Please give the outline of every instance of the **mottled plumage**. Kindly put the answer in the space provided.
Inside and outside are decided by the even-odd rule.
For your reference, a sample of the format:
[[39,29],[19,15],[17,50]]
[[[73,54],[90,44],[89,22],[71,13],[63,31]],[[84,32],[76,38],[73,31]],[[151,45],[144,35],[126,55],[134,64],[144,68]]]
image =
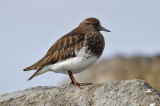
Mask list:
[[[97,60],[101,55],[103,51],[105,42],[103,36],[99,31],[104,31],[111,32],[101,26],[99,20],[95,18],[87,18],[76,28],[69,33],[65,35],[61,38],[55,43],[51,47],[43,58],[34,64],[24,69],[24,71],[33,70],[37,69],[36,73],[33,74],[29,79],[29,80],[38,75],[48,71],[60,72],[65,70],[68,72],[62,72],[63,73],[69,73],[72,77],[71,73],[77,70],[79,70],[75,73],[82,71],[81,70],[86,68],[95,62],[97,61]],[[62,66],[64,69],[62,70],[61,68],[61,63],[65,63],[65,61],[73,61],[74,58],[75,63],[77,60],[77,64],[81,64],[81,59],[82,61],[86,58],[85,62],[89,65],[83,67],[83,65],[82,64],[82,68],[77,66],[79,68],[73,68],[70,66],[71,68],[65,68],[65,65],[63,64]],[[57,70],[61,70],[61,71],[55,71]],[[90,60],[87,62],[87,59]],[[81,56],[81,54],[83,55],[85,56]],[[89,63],[90,62],[91,60],[91,63]]]

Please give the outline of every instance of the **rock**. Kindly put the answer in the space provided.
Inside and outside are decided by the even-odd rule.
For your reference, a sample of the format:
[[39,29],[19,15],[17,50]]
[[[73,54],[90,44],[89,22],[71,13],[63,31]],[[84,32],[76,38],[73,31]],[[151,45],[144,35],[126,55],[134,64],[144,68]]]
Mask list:
[[27,105],[34,106],[53,106],[57,105],[66,106],[71,106],[75,105],[82,106],[90,106],[88,105],[95,106],[100,106],[98,105],[104,106],[102,105],[109,106],[156,106],[160,106],[160,94],[143,80],[121,80],[123,81],[118,81],[102,83],[98,83],[87,86],[82,87],[82,89],[80,89],[72,85],[63,86],[57,87],[47,87],[49,86],[43,87],[41,86],[27,89],[20,91],[12,93],[6,94],[0,96],[0,106],[29,106]]

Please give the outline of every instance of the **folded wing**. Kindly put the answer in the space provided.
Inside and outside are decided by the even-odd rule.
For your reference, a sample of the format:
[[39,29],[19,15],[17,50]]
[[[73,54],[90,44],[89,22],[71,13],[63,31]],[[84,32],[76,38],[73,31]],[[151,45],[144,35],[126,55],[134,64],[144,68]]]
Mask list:
[[66,35],[61,38],[54,44],[52,46],[48,51],[44,57],[40,60],[34,64],[24,69],[24,71],[33,70],[38,69],[38,70],[43,68],[45,65],[54,64],[59,61],[65,60],[69,58],[77,56],[75,54],[75,50],[79,51],[82,46],[83,46],[84,38],[85,40],[85,35],[82,33],[74,33],[70,34],[70,33]]

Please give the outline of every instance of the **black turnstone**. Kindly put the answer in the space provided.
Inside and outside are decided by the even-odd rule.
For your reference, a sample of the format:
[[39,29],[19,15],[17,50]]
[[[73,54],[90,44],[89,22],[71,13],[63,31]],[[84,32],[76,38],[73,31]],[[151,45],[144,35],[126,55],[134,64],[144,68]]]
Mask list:
[[104,47],[105,43],[103,35],[99,32],[102,31],[110,32],[110,31],[101,26],[100,22],[98,19],[94,18],[88,18],[81,22],[79,26],[67,34],[62,37],[52,45],[52,46],[48,51],[44,57],[34,64],[24,69],[24,71],[33,70],[38,70],[27,80],[31,80],[34,77],[41,74],[46,72],[51,71],[58,73],[70,74],[69,75],[72,82],[71,83],[78,87],[91,84],[92,83],[78,83],[73,76],[73,74],[79,73],[87,68],[97,61],[102,54]]

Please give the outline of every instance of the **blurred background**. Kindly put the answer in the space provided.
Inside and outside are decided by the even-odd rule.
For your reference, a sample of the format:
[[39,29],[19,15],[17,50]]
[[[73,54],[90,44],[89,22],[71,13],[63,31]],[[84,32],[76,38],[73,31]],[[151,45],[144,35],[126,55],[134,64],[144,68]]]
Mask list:
[[1,0],[0,3],[0,67],[1,65],[0,73],[0,94],[2,94],[16,91],[31,87],[40,86],[58,86],[71,83],[70,82],[68,75],[53,73],[55,72],[48,72],[35,78],[30,81],[26,81],[35,71],[22,72],[23,69],[37,61],[44,56],[47,51],[52,45],[58,39],[79,25],[80,22],[89,17],[94,17],[98,18],[103,26],[111,31],[111,33],[102,32],[105,39],[105,49],[102,56],[96,64],[79,74],[74,75],[78,82],[102,82],[118,80],[137,79],[142,79],[146,81],[160,92],[160,29],[160,0],[116,0],[118,1],[110,0],[82,0],[78,1],[72,0],[22,0]]

